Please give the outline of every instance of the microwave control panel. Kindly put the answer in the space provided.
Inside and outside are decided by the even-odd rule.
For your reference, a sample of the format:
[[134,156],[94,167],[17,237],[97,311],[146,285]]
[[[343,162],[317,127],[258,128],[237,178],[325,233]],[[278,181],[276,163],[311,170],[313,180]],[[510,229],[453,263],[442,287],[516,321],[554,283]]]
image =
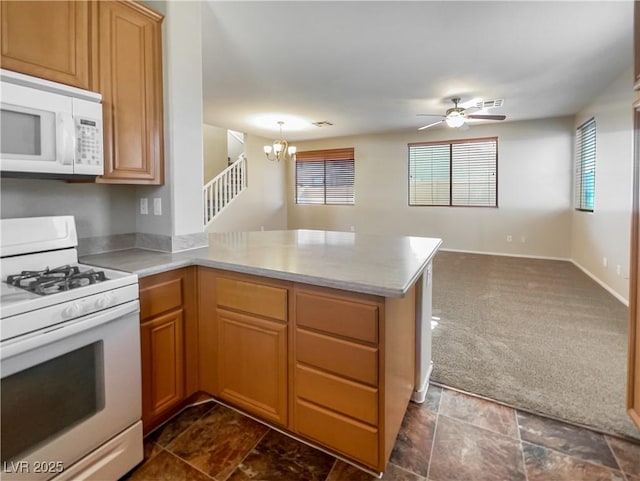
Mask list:
[[100,122],[94,119],[79,117],[75,117],[76,143],[76,164],[102,166],[102,134],[100,126]]

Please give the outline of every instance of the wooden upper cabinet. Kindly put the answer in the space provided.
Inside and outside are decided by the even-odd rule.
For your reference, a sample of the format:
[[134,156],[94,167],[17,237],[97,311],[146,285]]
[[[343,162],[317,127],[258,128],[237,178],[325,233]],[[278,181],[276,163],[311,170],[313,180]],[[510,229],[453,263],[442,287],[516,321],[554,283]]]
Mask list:
[[78,1],[7,1],[3,0],[0,5],[1,47],[1,66],[6,69],[86,89],[90,86],[90,73],[89,3]]
[[137,3],[126,1],[101,1],[92,3],[95,14],[93,15],[94,55],[93,89],[101,93],[103,98],[105,174],[97,182],[161,185],[164,181],[161,26],[163,16]]

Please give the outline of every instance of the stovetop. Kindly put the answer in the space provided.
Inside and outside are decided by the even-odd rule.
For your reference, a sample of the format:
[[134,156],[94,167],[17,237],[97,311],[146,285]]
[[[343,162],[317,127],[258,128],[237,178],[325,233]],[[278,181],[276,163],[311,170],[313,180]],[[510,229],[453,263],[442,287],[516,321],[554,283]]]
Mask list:
[[104,271],[99,271],[92,269],[81,271],[77,265],[64,265],[52,269],[48,268],[41,270],[26,270],[19,273],[7,276],[6,283],[35,293],[41,295],[50,295],[56,293],[86,286],[107,280]]
[[137,310],[138,294],[138,280],[135,274],[90,266],[78,263],[77,248],[78,243],[74,217],[69,216],[0,219],[0,343],[13,342],[25,335],[34,335],[47,329],[58,329],[63,325],[102,316],[104,311],[132,305]]
[[11,316],[63,303],[71,303],[77,300],[129,284],[137,284],[137,276],[133,274],[80,264],[71,264],[52,268],[31,268],[27,270],[15,269],[10,270],[3,266],[2,273],[2,282],[0,282],[0,318],[4,319]]

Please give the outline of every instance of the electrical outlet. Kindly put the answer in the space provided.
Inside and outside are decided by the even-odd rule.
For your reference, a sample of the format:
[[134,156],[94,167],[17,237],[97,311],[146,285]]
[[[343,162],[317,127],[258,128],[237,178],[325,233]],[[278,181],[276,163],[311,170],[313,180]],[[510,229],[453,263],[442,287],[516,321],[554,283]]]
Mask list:
[[507,235],[506,237],[506,241],[508,242],[512,242],[513,238],[512,240],[512,235]]
[[149,214],[148,213],[148,198],[140,198],[140,214],[145,215]]
[[162,207],[161,198],[154,198],[153,201],[153,214],[157,216],[163,215],[162,214]]
[[617,264],[619,265],[616,265],[616,273],[619,277],[621,274],[621,265]]
[[605,267],[605,269],[608,265],[608,261],[607,257],[603,257],[602,260],[603,267]]
[[520,238],[520,242],[522,243],[526,243],[526,236],[521,236]]

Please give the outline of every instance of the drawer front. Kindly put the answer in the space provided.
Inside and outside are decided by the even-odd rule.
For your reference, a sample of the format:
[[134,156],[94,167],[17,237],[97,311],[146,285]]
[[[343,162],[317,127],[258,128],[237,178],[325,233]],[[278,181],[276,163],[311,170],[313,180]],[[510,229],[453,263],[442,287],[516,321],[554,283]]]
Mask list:
[[378,305],[361,303],[302,292],[297,292],[295,299],[296,324],[302,326],[371,343],[378,343]]
[[357,383],[323,372],[314,369],[310,367],[298,364],[296,368],[296,377],[295,381],[296,391],[296,396],[341,413],[375,426],[378,426],[378,389]]
[[287,321],[287,290],[283,288],[274,287],[226,278],[220,277],[216,277],[216,299],[218,306],[224,307],[283,321]]
[[295,428],[298,433],[308,437],[342,453],[349,457],[375,469],[379,469],[378,464],[378,430],[374,428],[301,400],[296,400],[296,417]]
[[374,386],[378,385],[378,349],[371,347],[296,328],[296,356],[298,361]]
[[140,316],[142,320],[152,317],[164,312],[181,307],[183,305],[182,284],[182,277],[140,288]]

